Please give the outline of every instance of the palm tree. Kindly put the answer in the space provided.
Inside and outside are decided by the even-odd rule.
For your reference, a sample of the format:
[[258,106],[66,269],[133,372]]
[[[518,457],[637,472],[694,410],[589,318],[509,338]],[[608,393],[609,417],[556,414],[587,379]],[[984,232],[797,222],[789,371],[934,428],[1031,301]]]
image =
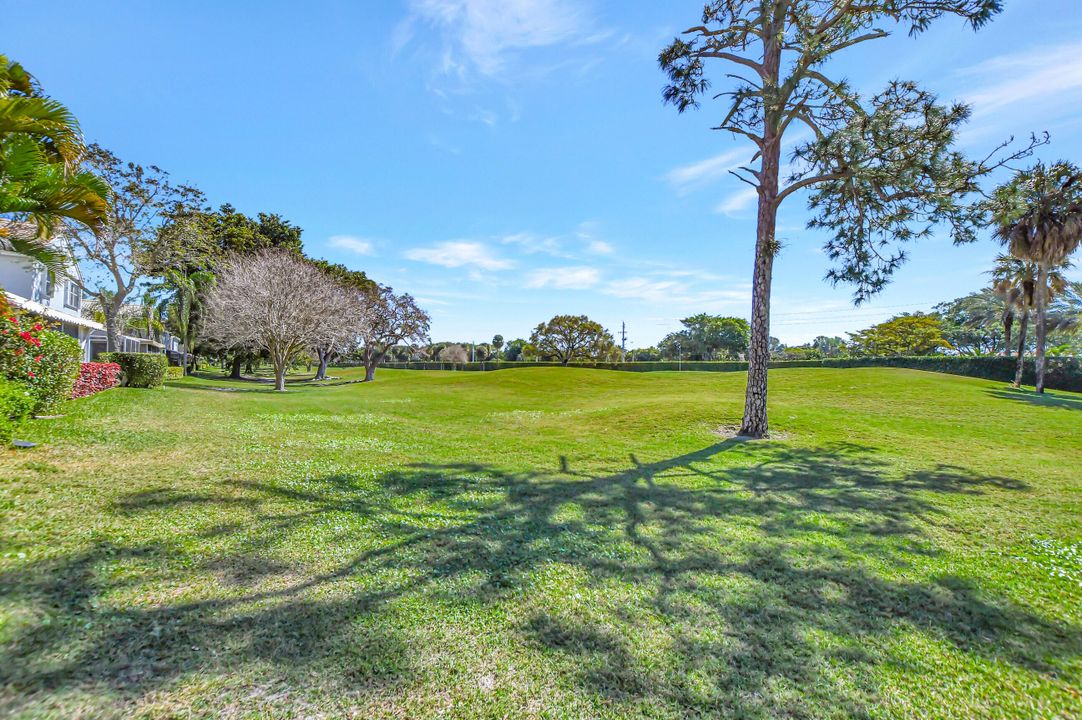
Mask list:
[[[1038,268],[1036,263],[1007,255],[1001,255],[996,258],[996,263],[992,271],[995,292],[1004,302],[1003,320],[1006,346],[1010,347],[1012,334],[1011,329],[1015,319],[1019,321],[1019,335],[1017,344],[1015,386],[1021,385],[1024,368],[1024,355],[1027,343],[1027,333],[1030,316],[1036,305]],[[1046,295],[1050,298],[1059,294],[1068,285],[1062,271],[1068,266],[1064,263],[1051,269],[1047,275]]]
[[215,276],[212,272],[203,270],[188,272],[176,269],[168,269],[162,272],[161,280],[150,287],[148,292],[157,294],[161,298],[160,303],[166,317],[166,324],[181,340],[187,353],[192,354],[190,367],[186,367],[186,373],[192,372],[195,367],[195,357],[194,348],[198,334],[198,317],[199,309],[204,292],[215,283]]
[[1047,315],[1049,301],[1049,275],[1054,267],[1066,261],[1082,241],[1082,170],[1067,162],[1059,162],[1046,167],[1039,163],[1028,171],[1019,172],[1011,181],[998,188],[989,202],[997,237],[1007,246],[1012,256],[1035,264],[1036,272],[1033,301],[1036,317],[1036,392],[1043,393],[1046,362]]
[[[69,220],[86,226],[96,232],[102,228],[108,206],[109,187],[93,174],[77,169],[84,150],[77,120],[62,104],[43,95],[40,86],[21,65],[0,54],[0,216],[10,221],[0,224],[0,248],[25,254],[41,262],[52,272],[62,269],[66,259],[64,254],[49,246],[48,242],[61,222]],[[34,229],[27,233],[24,221]]]

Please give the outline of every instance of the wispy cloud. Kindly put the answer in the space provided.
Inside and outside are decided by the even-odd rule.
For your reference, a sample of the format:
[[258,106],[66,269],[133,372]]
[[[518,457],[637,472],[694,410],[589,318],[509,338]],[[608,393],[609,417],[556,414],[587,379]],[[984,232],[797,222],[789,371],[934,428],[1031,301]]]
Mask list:
[[679,193],[686,193],[725,177],[731,171],[747,163],[751,156],[751,151],[746,148],[736,148],[699,161],[674,168],[666,174],[666,179]]
[[744,187],[730,194],[715,206],[715,211],[719,213],[731,216],[743,212],[752,206],[756,201],[758,197],[756,189],[751,187]]
[[543,236],[527,232],[520,232],[498,238],[501,244],[514,246],[521,252],[528,255],[542,253],[557,257],[568,257],[563,248],[563,244],[561,239],[557,237]]
[[445,241],[429,247],[406,250],[405,257],[409,259],[450,268],[465,268],[493,271],[514,268],[514,262],[494,255],[487,246],[480,242],[472,241]]
[[329,238],[329,245],[335,248],[347,250],[358,255],[371,255],[374,251],[374,245],[372,241],[359,237],[347,235],[336,235]]
[[687,307],[695,307],[705,310],[727,307],[732,308],[745,306],[750,303],[751,291],[745,284],[737,284],[727,289],[711,290],[696,289],[687,283],[675,280],[657,280],[645,277],[631,277],[610,282],[604,287],[603,293],[617,297],[640,300],[656,305],[665,305],[678,308]]
[[1063,112],[1074,113],[1078,102],[1082,97],[1082,41],[1050,47],[1038,44],[1024,51],[1001,55],[960,71],[959,75],[964,78],[971,89],[964,95],[963,100],[972,106],[976,115],[992,114],[1009,107],[1034,112],[1034,103],[1042,105],[1051,101]]
[[542,268],[528,273],[525,285],[529,288],[540,288],[549,287],[557,289],[588,289],[594,287],[600,280],[600,273],[596,268],[585,266],[572,267]]
[[433,28],[439,33],[443,43],[438,63],[439,73],[464,78],[474,74],[492,77],[499,75],[506,67],[511,57],[524,50],[590,40],[591,15],[582,4],[563,0],[409,0],[410,16],[396,29],[392,42],[394,49],[399,50],[417,39],[416,25],[423,25]]

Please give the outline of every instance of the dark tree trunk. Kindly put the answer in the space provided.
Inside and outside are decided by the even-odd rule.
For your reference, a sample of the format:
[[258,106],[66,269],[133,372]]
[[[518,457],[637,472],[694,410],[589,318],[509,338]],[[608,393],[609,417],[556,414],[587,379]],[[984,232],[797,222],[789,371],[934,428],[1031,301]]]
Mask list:
[[365,362],[365,381],[368,382],[374,381],[376,366],[375,362]]
[[314,378],[316,380],[322,380],[326,379],[326,372],[332,353],[328,351],[317,351],[318,357],[318,367],[317,372]]
[[1036,295],[1036,333],[1035,388],[1037,393],[1044,393],[1044,379],[1046,367],[1047,310],[1048,300],[1048,266],[1044,263],[1038,263]]
[[1022,382],[1024,370],[1024,357],[1028,326],[1029,313],[1027,309],[1022,315],[1019,324],[1019,336],[1017,348],[1016,371],[1014,383],[1014,387],[1020,387]]
[[237,354],[232,357],[229,379],[242,379],[242,371],[243,356]]
[[1004,335],[1004,354],[1009,356],[1012,346],[1012,336],[1014,321],[1014,314],[1011,312],[1006,312],[1003,319]]
[[753,278],[753,291],[745,407],[740,434],[748,437],[761,438],[766,436],[769,428],[767,415],[769,348],[769,326],[772,265],[777,248],[775,238],[777,207],[778,181],[780,170],[780,138],[768,138],[769,145],[763,153],[758,205],[757,232]]

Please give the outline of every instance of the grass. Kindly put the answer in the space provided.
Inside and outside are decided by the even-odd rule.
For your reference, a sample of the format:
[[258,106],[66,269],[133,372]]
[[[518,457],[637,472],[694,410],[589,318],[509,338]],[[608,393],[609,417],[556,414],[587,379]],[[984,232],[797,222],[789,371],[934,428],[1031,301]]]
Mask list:
[[1054,392],[1042,401],[991,382],[897,369],[797,369],[772,372],[772,415],[781,439],[745,443],[716,433],[739,420],[743,377],[735,373],[636,373],[542,368],[484,373],[381,371],[375,384],[303,385],[282,396],[256,384],[189,378],[158,391],[114,390],[73,404],[63,419],[35,422],[25,434],[42,446],[0,455],[0,716],[17,718],[220,717],[498,718],[879,717],[1001,718],[1078,716],[1082,670],[1082,396]]

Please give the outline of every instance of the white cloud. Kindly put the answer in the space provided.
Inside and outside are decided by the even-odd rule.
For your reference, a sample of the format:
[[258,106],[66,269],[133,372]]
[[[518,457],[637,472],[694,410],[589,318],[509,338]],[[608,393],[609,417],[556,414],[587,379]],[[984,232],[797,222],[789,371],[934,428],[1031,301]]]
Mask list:
[[657,305],[667,305],[677,307],[693,307],[703,311],[726,307],[743,307],[750,303],[751,295],[750,288],[745,284],[736,284],[729,289],[715,290],[696,290],[686,283],[674,280],[654,280],[643,277],[632,277],[608,283],[602,292],[617,297],[640,300]]
[[507,245],[514,245],[524,254],[531,254],[542,253],[558,257],[567,257],[562,250],[562,243],[559,238],[536,235],[528,232],[522,232],[501,237],[498,242]]
[[614,247],[609,243],[602,240],[591,240],[587,247],[588,251],[594,254],[603,255],[608,255],[614,253]]
[[405,256],[409,259],[450,268],[464,267],[483,270],[504,270],[515,266],[512,261],[495,256],[483,243],[472,241],[447,241],[425,248],[414,248],[406,251]]
[[580,3],[563,0],[410,0],[411,17],[395,30],[392,45],[397,51],[418,37],[413,26],[418,22],[437,28],[443,36],[444,45],[439,62],[439,69],[443,74],[465,76],[473,72],[495,77],[504,69],[510,56],[525,49],[553,46],[574,41],[590,41],[587,31],[591,24],[591,19]]
[[1033,113],[1040,110],[1034,105],[1054,104],[1061,114],[1065,111],[1073,112],[1082,96],[1082,42],[1054,46],[1036,45],[1022,52],[1001,55],[960,71],[959,75],[965,78],[967,86],[973,88],[963,96],[964,101],[973,107],[975,115],[986,115],[1009,108]]
[[741,212],[752,206],[756,201],[758,197],[757,189],[750,187],[746,187],[732,193],[715,206],[715,211],[727,215],[733,215]]
[[343,235],[336,235],[329,238],[329,244],[333,247],[350,251],[359,255],[371,255],[374,251],[373,243],[369,240],[355,236]]
[[542,268],[528,273],[526,281],[526,287],[531,288],[551,287],[557,289],[588,289],[596,285],[600,279],[600,273],[596,268],[584,266],[576,267]]
[[685,193],[691,190],[708,184],[726,176],[731,171],[747,163],[750,158],[750,151],[746,148],[737,148],[700,161],[677,167],[669,171],[666,175],[666,179],[681,193]]

